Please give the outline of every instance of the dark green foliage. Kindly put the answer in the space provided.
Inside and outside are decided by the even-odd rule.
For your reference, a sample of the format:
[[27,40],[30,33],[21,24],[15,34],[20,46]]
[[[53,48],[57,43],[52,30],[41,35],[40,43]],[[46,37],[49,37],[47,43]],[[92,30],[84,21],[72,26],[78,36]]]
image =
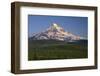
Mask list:
[[[87,58],[88,57],[88,53],[87,46],[86,44],[87,44],[86,40],[85,42],[83,40],[83,42],[79,43],[81,42],[77,43],[67,43],[62,41],[48,40],[29,40],[28,56],[28,60],[46,60],[61,59],[70,59],[83,58]],[[84,42],[85,46],[84,44],[83,46],[83,43]]]

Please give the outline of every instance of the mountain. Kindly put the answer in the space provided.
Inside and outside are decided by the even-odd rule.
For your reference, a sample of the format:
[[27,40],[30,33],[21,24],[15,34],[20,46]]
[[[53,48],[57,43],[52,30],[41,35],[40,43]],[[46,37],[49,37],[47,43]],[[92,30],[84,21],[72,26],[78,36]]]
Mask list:
[[44,31],[33,35],[31,38],[33,40],[50,40],[50,39],[54,40],[67,41],[68,42],[76,40],[80,40],[81,37],[79,36],[77,36],[71,33],[66,31],[61,27],[57,24],[55,23],[54,22],[51,26]]

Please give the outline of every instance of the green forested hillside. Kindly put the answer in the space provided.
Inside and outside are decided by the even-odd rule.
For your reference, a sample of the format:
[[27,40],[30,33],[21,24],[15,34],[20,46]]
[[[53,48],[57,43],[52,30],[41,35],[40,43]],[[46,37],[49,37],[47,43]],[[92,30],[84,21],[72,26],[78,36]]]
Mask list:
[[70,59],[83,58],[87,58],[88,57],[87,42],[86,40],[81,41],[71,42],[68,43],[63,41],[49,40],[29,40],[28,45],[29,43],[28,48],[28,60],[46,60],[61,59]]

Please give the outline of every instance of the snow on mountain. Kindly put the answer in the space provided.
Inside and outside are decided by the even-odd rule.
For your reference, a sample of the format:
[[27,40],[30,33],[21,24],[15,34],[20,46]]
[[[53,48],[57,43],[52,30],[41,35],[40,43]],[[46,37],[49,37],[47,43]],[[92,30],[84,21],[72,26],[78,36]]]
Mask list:
[[64,29],[57,24],[55,23],[53,23],[52,26],[51,26],[48,28],[43,32],[38,33],[34,35],[33,35],[32,39],[35,40],[50,40],[50,39],[63,41],[67,41],[80,40],[80,37],[73,34],[64,30]]

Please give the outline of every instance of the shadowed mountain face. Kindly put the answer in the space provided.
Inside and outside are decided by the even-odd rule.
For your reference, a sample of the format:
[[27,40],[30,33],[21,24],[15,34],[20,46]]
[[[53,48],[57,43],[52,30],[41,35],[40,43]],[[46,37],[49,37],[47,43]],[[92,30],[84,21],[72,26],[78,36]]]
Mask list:
[[33,35],[31,38],[33,40],[51,40],[52,39],[53,40],[66,41],[68,42],[76,40],[80,40],[82,38],[71,33],[66,31],[61,27],[57,24],[55,23],[54,22],[51,26],[44,31]]

